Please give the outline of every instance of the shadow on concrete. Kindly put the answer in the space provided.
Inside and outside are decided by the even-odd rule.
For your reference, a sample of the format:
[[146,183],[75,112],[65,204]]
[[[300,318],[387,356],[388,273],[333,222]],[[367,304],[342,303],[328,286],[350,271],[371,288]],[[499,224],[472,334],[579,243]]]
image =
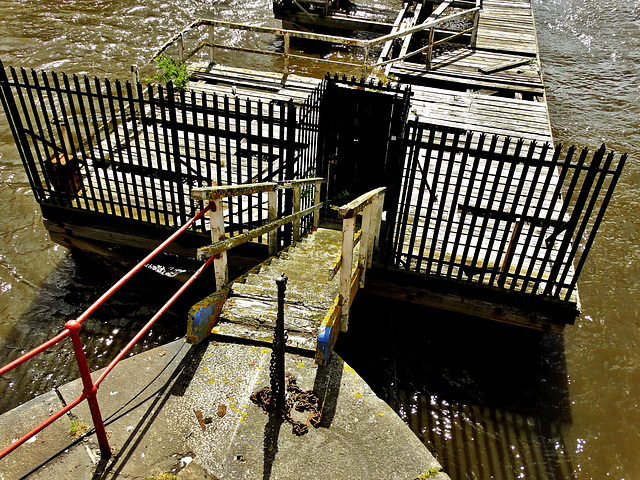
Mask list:
[[264,448],[263,471],[263,480],[267,480],[271,479],[272,471],[275,460],[278,450],[278,440],[281,427],[284,422],[280,415],[270,411],[269,416],[269,421],[265,424],[264,437]]
[[[130,413],[143,406],[146,411],[136,413],[140,419],[131,431],[126,441],[108,463],[102,471],[96,470],[92,480],[104,479],[111,476],[116,477],[120,474],[147,433],[169,400],[174,396],[183,396],[201,361],[202,356],[208,345],[208,341],[204,341],[190,349],[170,376],[162,386],[155,390],[146,394],[146,387],[122,407],[105,419],[105,428]],[[156,379],[163,373],[161,371]]]
[[329,428],[334,418],[344,370],[344,361],[334,353],[332,353],[330,360],[326,366],[318,366],[317,373],[314,382],[313,391],[319,396],[322,414],[322,418],[319,428]]

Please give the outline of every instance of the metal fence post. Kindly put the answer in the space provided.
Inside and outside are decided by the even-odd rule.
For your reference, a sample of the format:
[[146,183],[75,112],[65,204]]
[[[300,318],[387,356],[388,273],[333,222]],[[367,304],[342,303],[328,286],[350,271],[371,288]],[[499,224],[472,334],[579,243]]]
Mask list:
[[83,393],[86,397],[88,402],[102,457],[108,459],[111,455],[111,451],[102,418],[97,398],[97,388],[93,382],[83,349],[79,334],[81,324],[76,320],[67,321],[65,326],[70,332],[77,362],[83,384]]
[[276,412],[284,412],[285,402],[285,375],[284,370],[285,356],[286,334],[284,328],[284,303],[287,280],[288,280],[283,272],[276,280],[278,291],[278,308],[274,339],[271,362],[271,389],[274,401],[273,405]]

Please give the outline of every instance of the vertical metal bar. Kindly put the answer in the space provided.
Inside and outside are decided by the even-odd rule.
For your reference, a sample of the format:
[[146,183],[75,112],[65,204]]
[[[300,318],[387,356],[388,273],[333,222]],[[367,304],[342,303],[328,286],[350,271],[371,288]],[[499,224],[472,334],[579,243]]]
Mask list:
[[[481,133],[478,139],[478,143],[474,151],[472,147],[473,137],[473,133],[468,133],[467,140],[465,147],[464,162],[467,162],[470,155],[474,158],[469,175],[468,185],[464,197],[464,204],[469,205],[474,192],[477,186],[477,179],[483,154],[484,143],[486,139],[486,134]],[[454,247],[451,255],[455,265],[458,265],[457,279],[462,280],[466,263],[466,259],[472,235],[472,227],[469,225],[466,242],[462,240],[464,233],[466,214],[463,210],[460,217],[460,227],[456,235]],[[460,247],[462,247],[462,252],[460,262],[457,258]],[[470,223],[474,224],[474,218]]]
[[[116,92],[118,104],[118,111],[120,115],[123,132],[124,142],[124,152],[121,151],[121,158],[124,164],[126,162],[129,166],[134,167],[134,161],[132,153],[132,148],[131,139],[132,135],[129,130],[125,100],[121,82],[116,80]],[[128,199],[128,203],[135,213],[135,218],[141,219],[140,198],[137,187],[135,168],[130,168],[128,174],[123,172],[122,176],[125,187],[125,193]],[[128,177],[129,181],[125,181]]]
[[[253,182],[253,134],[252,130],[253,126],[253,112],[251,100],[248,98],[245,99],[245,107],[246,143],[246,183]],[[254,195],[247,195],[247,229],[253,229],[255,218],[254,201]]]
[[[434,232],[434,236],[439,236],[438,234],[445,216],[445,209],[448,203],[454,206],[458,197],[460,180],[459,182],[459,178],[454,187],[454,191],[450,192],[451,188],[451,184],[454,178],[453,171],[456,161],[457,147],[460,135],[460,131],[456,130],[453,134],[451,149],[448,156],[448,159],[444,160],[447,166],[444,178],[443,188],[439,200],[439,204]],[[431,262],[435,262],[436,269],[435,274],[439,276],[442,271],[443,265],[447,262],[446,255],[452,219],[448,218],[446,221],[444,231],[440,245],[438,259],[434,260],[437,243],[433,242],[431,246],[431,250],[429,255],[430,261],[427,271],[431,271]],[[443,162],[444,152],[446,148],[446,144],[441,147],[442,151],[439,157],[439,162]],[[453,199],[448,202],[447,201],[453,192]]]
[[[414,256],[418,257],[418,262],[420,259],[414,252],[414,248],[417,236],[421,215],[422,206],[425,193],[429,187],[428,179],[429,163],[434,143],[435,129],[432,128],[429,132],[429,136],[426,145],[420,145],[416,150],[414,159],[415,165],[413,172],[415,175],[415,167],[420,169],[420,186],[418,189],[418,195],[416,200],[413,223],[411,227],[411,231],[409,243],[407,249],[406,259],[407,269],[411,269],[411,263]],[[410,215],[409,214],[413,197],[413,177],[410,184],[410,189],[407,193],[406,215]],[[428,229],[428,219],[425,217],[421,236],[426,238]],[[424,151],[424,167],[419,167],[420,155]],[[422,139],[423,130],[421,125],[419,138]],[[400,240],[404,243],[404,235]]]
[[284,273],[276,279],[278,294],[278,306],[271,363],[271,388],[274,401],[274,409],[278,414],[282,414],[285,410],[286,399],[285,382],[285,356],[286,336],[284,326],[284,307],[287,278]]
[[[231,130],[231,115],[229,97],[225,94],[223,101],[223,112],[225,135],[226,156],[224,160],[226,164],[227,185],[231,185],[234,183],[233,176],[233,169],[236,167],[233,162],[239,157],[232,155],[233,150],[231,141],[233,134]],[[227,207],[230,231],[231,236],[235,233],[235,228],[233,224],[234,211],[235,209],[233,200],[231,198],[227,203]]]
[[[545,239],[547,246],[547,251],[543,260],[541,270],[546,270],[547,265],[550,261],[555,245],[555,239],[564,232],[565,238],[571,235],[567,233],[574,228],[571,227],[573,218],[571,217],[564,223],[564,218],[566,213],[572,200],[575,189],[580,179],[583,169],[587,169],[587,177],[589,174],[589,167],[584,166],[589,151],[585,147],[582,151],[578,161],[574,168],[574,174],[567,189],[562,206],[558,215],[559,225],[552,234]],[[562,252],[562,247],[563,239],[557,255],[557,257],[551,268],[546,286],[542,295],[551,295],[557,284],[556,277],[561,267],[561,262],[559,258]],[[583,189],[586,182],[586,178],[583,184]],[[574,204],[580,205],[577,200]]]
[[[579,261],[575,269],[574,275],[567,291],[566,298],[571,298],[573,291],[576,287],[577,281],[579,277],[603,218],[614,191],[616,185],[620,177],[623,168],[627,159],[627,154],[624,154],[620,159],[604,197],[598,213],[593,225],[589,236],[585,244]],[[612,161],[613,152],[612,151],[609,155]]]
[[[518,139],[515,146],[514,153],[505,157],[505,162],[511,162],[511,166],[507,175],[506,180],[497,211],[505,211],[509,197],[515,195],[511,192],[513,183],[516,177],[515,173],[518,165],[522,161],[520,156],[524,143],[524,139]],[[508,221],[504,221],[504,229],[496,251],[496,255],[493,268],[489,280],[489,285],[493,285],[496,280],[497,276],[500,271],[499,266],[502,262],[502,252],[504,252],[508,242],[511,229],[512,220]],[[497,220],[494,224],[496,239],[502,222],[502,220]],[[492,250],[495,243],[496,242],[492,242]],[[511,211],[516,210],[512,206]]]
[[[164,178],[168,178],[165,174],[162,160],[165,159],[165,163],[169,163],[166,157],[168,152],[165,120],[164,115],[165,110],[162,99],[162,90],[158,87],[158,95],[157,99],[153,85],[148,85],[148,92],[150,111],[156,155],[156,161],[155,172],[157,172],[158,181],[158,185],[162,202],[162,225],[167,226],[173,226],[169,219],[170,212],[168,205],[170,201],[169,196],[173,196],[170,180],[165,181]],[[161,144],[161,132],[164,140]],[[158,128],[159,123],[162,127],[161,131]],[[162,152],[162,144],[166,148]],[[166,183],[169,184],[167,189]]]
[[353,216],[343,219],[342,242],[342,264],[340,270],[340,294],[342,298],[341,321],[341,331],[348,331],[348,324],[351,296],[351,283],[353,262],[354,233],[356,216],[354,213]]
[[[539,257],[541,248],[545,247],[545,253],[540,260],[539,272],[534,281],[532,289],[534,293],[538,291],[540,285],[544,279],[544,274],[554,245],[548,246],[544,235],[552,225],[554,214],[556,214],[556,203],[550,202],[548,209],[543,221],[543,229],[541,229],[540,236],[536,248],[535,259]],[[569,170],[574,167],[571,164],[575,151],[575,146],[570,146],[563,162],[559,162],[562,146],[558,145],[554,154],[553,164],[549,167],[552,174],[557,168],[558,164],[562,164],[559,172],[558,179],[551,197],[555,202],[562,202],[562,194],[564,187],[566,177]],[[558,216],[555,221],[558,225],[562,223],[562,217]],[[562,207],[562,203],[558,210],[558,214]]]
[[[127,186],[124,173],[119,168],[125,163],[122,154],[123,148],[120,139],[120,130],[118,123],[117,112],[114,105],[114,95],[112,91],[110,80],[105,79],[105,99],[108,104],[108,113],[112,128],[112,132],[115,142],[115,151],[112,147],[109,152],[109,156],[114,161],[117,155],[119,161],[112,163],[113,180],[117,194],[119,205],[119,215],[125,217],[132,218],[132,209],[128,197]],[[119,171],[121,180],[117,179]],[[123,193],[126,200],[123,200]],[[126,212],[128,209],[128,216]]]
[[[411,136],[408,147],[406,166],[402,169],[400,183],[401,192],[399,197],[400,203],[397,216],[399,221],[395,227],[394,246],[393,245],[394,256],[393,261],[396,267],[400,267],[399,263],[404,246],[404,241],[409,219],[410,205],[414,181],[418,164],[420,150],[417,139],[421,139],[422,129],[416,122],[410,122],[408,126]],[[417,133],[420,132],[420,137]]]
[[[26,171],[28,179],[37,200],[41,201],[45,199],[45,193],[32,150],[30,149],[21,116],[20,116],[10,82],[3,65],[0,60],[0,97],[19,153]],[[45,139],[37,109],[27,78],[26,73],[23,68],[21,71],[30,101],[31,110],[36,121],[41,138]],[[43,143],[44,157],[34,141],[40,168],[43,174],[47,188],[51,188],[50,180],[47,173],[44,162],[49,158],[48,154],[49,150]],[[20,92],[19,81],[15,70],[11,68],[12,75],[17,94]],[[28,129],[32,129],[31,123],[20,94],[22,106]]]
[[[94,163],[95,172],[98,179],[100,192],[104,196],[105,189],[107,198],[104,208],[106,213],[115,214],[115,202],[108,175],[106,170],[111,162],[111,141],[109,131],[108,122],[105,111],[100,84],[97,78],[94,76],[95,95],[95,99],[98,103],[98,108],[97,112],[94,100],[90,100],[89,104],[94,120],[94,129],[96,137],[96,144],[98,147],[100,159],[100,168],[95,168],[95,158]],[[85,77],[85,87],[88,93],[91,91],[91,83],[88,77]],[[101,141],[100,130],[104,130],[105,139]],[[107,147],[107,156],[105,153],[103,145]],[[98,122],[98,114],[102,121]]]
[[[549,143],[544,143],[535,164],[535,168],[532,178],[528,181],[529,187],[527,194],[525,196],[525,202],[522,208],[522,212],[524,216],[531,216],[528,214],[535,196],[537,198],[537,204],[534,213],[539,211],[539,205],[545,201],[544,194],[538,197],[536,194],[537,187],[541,184],[540,177],[547,152],[549,148]],[[528,247],[532,242],[535,229],[533,222],[529,222],[529,229],[527,234],[521,242],[522,248],[522,253],[516,266],[514,280],[511,286],[511,290],[515,290],[519,279],[523,280],[520,291],[526,294],[526,289],[525,285],[529,282],[526,274],[521,274],[524,264],[529,252]],[[542,181],[542,192],[545,193],[548,186]],[[535,258],[531,257],[531,262],[535,263]]]
[[[150,109],[151,118],[148,118],[145,106],[143,86],[138,82],[135,86],[137,93],[137,100],[139,104],[138,109],[140,117],[140,127],[143,133],[144,149],[142,154],[146,160],[146,164],[142,165],[150,172],[157,170],[152,164],[152,152],[149,134],[148,123],[153,123],[155,126],[155,118],[153,118],[154,110]],[[154,184],[154,174],[143,176],[143,186],[146,197],[151,197],[151,205],[148,214],[148,220],[160,225],[159,216],[159,209],[157,189]],[[148,90],[149,98],[151,98],[151,92]],[[155,152],[157,157],[160,152]]]
[[[257,114],[256,119],[257,127],[257,169],[255,178],[257,182],[263,182],[262,174],[263,172],[263,149],[265,141],[263,133],[263,103],[260,98],[257,103]],[[264,215],[264,205],[262,201],[262,196],[258,196],[257,215],[258,224],[260,225],[263,223]]]
[[[173,97],[173,89],[165,91],[160,85],[158,88],[158,106],[160,111],[165,164],[161,166],[162,171],[169,173],[164,177],[168,179],[163,183],[163,188],[167,190],[166,198],[169,200],[166,205],[167,225],[173,227],[179,225],[179,212],[177,206],[176,191],[177,183],[181,183],[178,173],[176,170],[177,161],[174,159],[175,149],[172,136],[173,132],[171,118],[175,112],[170,97]],[[170,87],[170,82],[166,87]]]
[[[419,253],[417,261],[417,271],[421,271],[422,265],[425,260],[425,252],[429,235],[426,234],[427,230],[432,230],[431,241],[426,259],[425,273],[430,274],[434,273],[432,270],[435,262],[437,264],[440,260],[435,260],[436,249],[439,239],[439,231],[441,220],[437,214],[434,215],[434,204],[439,203],[442,210],[443,196],[448,188],[450,177],[446,175],[443,159],[448,133],[447,128],[440,131],[440,140],[437,149],[437,153],[431,185],[429,189],[429,194],[425,217],[424,229],[420,244]],[[428,171],[427,164],[425,164],[425,170]],[[438,191],[442,192],[438,197]]]
[[[560,253],[564,252],[570,245],[571,247],[559,280],[560,285],[564,285],[567,277],[572,266],[574,258],[581,247],[580,240],[583,236],[592,213],[596,205],[598,198],[606,177],[606,173],[610,168],[613,157],[613,153],[608,154],[601,169],[601,163],[606,153],[606,149],[604,143],[596,154],[595,154],[589,169],[589,173],[583,186],[583,191],[587,184],[591,184],[584,196],[580,195],[576,202],[576,207],[572,215],[571,226],[578,229],[568,236],[573,238],[573,243],[571,246],[571,241],[567,242],[567,237],[565,234],[565,242],[566,248],[561,247]],[[587,205],[584,210],[580,207]],[[565,293],[564,300],[568,300]],[[555,294],[559,295],[560,289]],[[575,216],[575,222],[572,220]],[[593,176],[589,175],[593,172]]]
[[76,320],[67,321],[65,326],[70,332],[74,350],[83,385],[83,394],[86,396],[99,445],[102,459],[108,458],[112,455],[97,398],[97,388],[93,382],[81,341],[79,337],[79,332],[82,325]]
[[[131,124],[131,130],[134,142],[135,153],[140,168],[145,168],[144,161],[145,154],[148,150],[144,153],[141,147],[140,136],[140,129],[146,134],[143,123],[139,128],[137,117],[138,113],[136,110],[136,99],[139,98],[134,92],[138,88],[134,88],[131,83],[126,82],[126,101],[129,107],[129,112]],[[140,183],[138,194],[142,199],[144,214],[141,219],[147,222],[151,222],[151,213],[153,210],[153,206],[149,204],[149,195],[146,183],[149,178],[145,175],[137,175]],[[135,179],[136,176],[135,171],[131,173],[134,180],[134,188],[137,189]],[[143,105],[140,105],[140,115],[143,115]],[[140,84],[136,83],[135,86],[136,87]]]

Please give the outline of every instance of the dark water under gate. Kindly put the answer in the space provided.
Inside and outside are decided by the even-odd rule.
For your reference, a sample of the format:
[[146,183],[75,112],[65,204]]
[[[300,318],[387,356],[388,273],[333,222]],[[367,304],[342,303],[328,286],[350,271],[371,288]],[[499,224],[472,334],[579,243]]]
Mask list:
[[[638,191],[640,147],[640,91],[637,59],[640,54],[640,5],[624,1],[535,0],[534,7],[555,141],[598,146],[603,140],[614,150],[629,153],[631,157],[579,283],[584,315],[561,336],[552,336],[420,310],[399,309],[398,305],[359,301],[360,321],[353,319],[352,335],[362,325],[379,319],[381,330],[401,318],[417,321],[410,336],[400,330],[382,334],[386,341],[370,338],[375,356],[362,357],[346,342],[339,347],[344,356],[405,419],[446,465],[453,478],[639,478],[640,424],[640,359],[638,317],[640,252],[637,241],[640,210]],[[194,17],[218,14],[222,19],[272,24],[269,2],[184,2],[125,2],[3,2],[0,6],[0,56],[7,64],[126,78],[131,63],[144,64],[152,49]],[[72,257],[48,241],[5,120],[0,118],[0,214],[4,220],[0,235],[0,362],[58,332],[64,321],[77,315],[116,279],[118,273]],[[107,361],[130,336],[129,331],[149,318],[152,310],[144,299],[170,295],[171,286],[150,273],[137,282],[88,328],[89,350],[96,367]],[[58,367],[71,353],[62,349],[29,366],[22,382],[0,385],[0,396],[6,408],[35,393],[40,393],[71,374]],[[184,317],[178,306],[145,343],[151,345],[182,336]],[[32,379],[45,381],[35,388]]]

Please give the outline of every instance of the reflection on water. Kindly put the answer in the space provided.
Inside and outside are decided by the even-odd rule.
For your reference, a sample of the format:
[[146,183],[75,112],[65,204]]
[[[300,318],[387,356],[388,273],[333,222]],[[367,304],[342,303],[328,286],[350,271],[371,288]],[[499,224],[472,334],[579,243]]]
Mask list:
[[[640,5],[637,1],[533,0],[553,133],[559,143],[597,146],[602,143],[631,157],[581,278],[582,317],[561,336],[545,335],[487,322],[474,322],[448,314],[393,306],[368,311],[361,300],[356,307],[350,333],[341,336],[339,348],[345,357],[402,416],[456,479],[517,478],[565,479],[640,478],[640,408],[640,330],[638,326],[640,275],[640,197],[637,186],[640,182],[640,62]],[[146,65],[153,49],[197,16],[275,26],[269,0],[246,2],[235,0],[64,1],[0,1],[0,59],[14,65],[127,79],[130,64]],[[120,274],[71,256],[48,242],[38,208],[33,199],[5,118],[0,108],[0,315],[0,363],[8,360],[59,331],[66,320],[74,317],[111,285]],[[172,288],[152,274],[145,274],[86,324],[84,333],[92,368],[103,365],[170,294]],[[0,380],[1,410],[76,375],[66,342],[7,380]],[[186,302],[165,315],[146,342],[149,346],[184,335]],[[369,347],[371,355],[357,356],[348,341]],[[399,1],[387,0],[379,5],[397,8]],[[276,39],[268,48],[280,47]],[[393,330],[394,322],[404,326]]]
[[355,303],[349,333],[339,339],[337,349],[344,358],[399,414],[436,456],[452,479],[522,478],[535,479],[574,479],[572,460],[562,430],[572,422],[563,339],[561,335],[548,334],[459,316],[362,295]]
[[[76,254],[66,256],[38,288],[34,300],[24,309],[18,321],[5,327],[1,341],[0,364],[5,364],[59,333],[64,327],[66,321],[76,318],[124,273],[91,258]],[[126,343],[144,326],[180,285],[176,282],[152,272],[143,270],[129,282],[82,324],[81,337],[91,371],[105,367]],[[0,379],[0,413],[15,407],[26,398],[49,391],[79,376],[70,339],[66,339]],[[184,336],[186,328],[186,312],[191,305],[206,295],[208,288],[202,283],[196,285],[163,315],[149,332],[132,350],[132,355]]]

